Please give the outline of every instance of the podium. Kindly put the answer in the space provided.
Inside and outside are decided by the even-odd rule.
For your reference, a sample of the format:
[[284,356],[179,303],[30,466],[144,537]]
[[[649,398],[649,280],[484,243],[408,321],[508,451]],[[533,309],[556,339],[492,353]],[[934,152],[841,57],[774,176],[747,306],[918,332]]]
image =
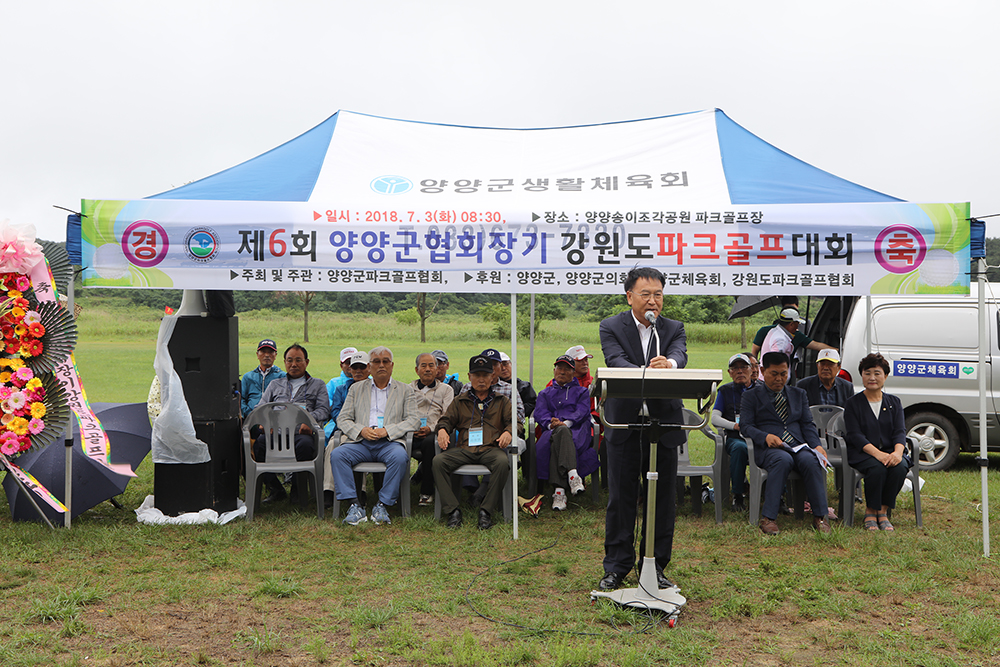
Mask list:
[[[656,609],[669,615],[671,626],[686,602],[676,586],[665,589],[658,588],[654,552],[654,541],[657,481],[657,449],[654,445],[663,433],[670,430],[698,430],[707,423],[716,391],[723,378],[721,370],[713,369],[598,368],[591,386],[592,395],[598,398],[599,417],[606,428],[640,430],[649,434],[648,442],[650,450],[646,507],[646,530],[645,549],[637,588],[624,588],[613,591],[591,591],[591,599],[606,598],[620,605],[644,609]],[[650,415],[645,399],[698,399],[698,413],[703,415],[703,423],[696,425],[662,423],[656,415]],[[605,403],[608,398],[642,399],[642,405],[637,422],[620,424],[608,422],[605,415]]]

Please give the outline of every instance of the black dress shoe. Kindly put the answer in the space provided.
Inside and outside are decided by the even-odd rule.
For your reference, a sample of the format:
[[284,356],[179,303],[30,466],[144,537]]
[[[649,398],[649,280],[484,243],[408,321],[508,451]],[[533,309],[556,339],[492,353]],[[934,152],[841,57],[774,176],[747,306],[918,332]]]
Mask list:
[[[658,586],[661,590],[675,587],[675,585],[666,577],[662,571],[658,569],[656,573]],[[679,590],[679,587],[676,588]]]
[[480,508],[478,518],[478,528],[481,530],[488,530],[493,524],[492,519],[490,513],[483,509]]
[[456,509],[448,515],[446,524],[448,528],[457,528],[461,526],[463,521],[462,514],[460,509]]
[[261,500],[262,504],[271,504],[285,500],[288,496],[283,486],[280,485],[275,487],[270,488],[270,492],[268,496]]
[[611,591],[620,588],[624,579],[624,575],[614,572],[609,572],[599,581],[599,589],[605,591]]

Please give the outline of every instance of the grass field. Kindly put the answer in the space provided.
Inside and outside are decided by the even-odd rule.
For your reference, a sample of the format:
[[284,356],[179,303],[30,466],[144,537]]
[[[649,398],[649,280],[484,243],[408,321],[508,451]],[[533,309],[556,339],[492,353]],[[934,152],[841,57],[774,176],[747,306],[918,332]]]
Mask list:
[[[138,525],[132,512],[153,489],[153,466],[147,459],[121,498],[124,511],[105,503],[79,517],[70,531],[10,521],[5,503],[0,505],[0,585],[4,598],[0,638],[0,665],[478,665],[991,665],[1000,663],[1000,571],[994,558],[983,559],[978,466],[965,454],[951,471],[924,474],[924,528],[915,528],[911,496],[901,495],[894,536],[835,525],[831,536],[817,535],[792,517],[781,517],[782,535],[766,539],[740,515],[726,512],[726,522],[716,526],[711,504],[700,518],[680,507],[670,575],[690,601],[675,629],[638,613],[588,601],[601,573],[605,511],[586,497],[560,516],[545,508],[537,520],[522,514],[518,542],[505,523],[483,534],[468,523],[457,532],[444,529],[425,508],[390,526],[349,528],[285,505],[260,509],[253,524],[240,520],[225,526],[153,527]],[[159,313],[137,309],[121,311],[90,302],[81,317],[77,361],[91,401],[144,401],[150,380]],[[326,380],[337,370],[336,354],[342,346],[386,344],[397,353],[396,377],[412,380],[411,361],[417,352],[440,347],[459,361],[489,345],[504,349],[475,318],[441,317],[428,320],[428,344],[413,343],[419,328],[397,327],[391,317],[352,317],[311,315],[310,372]],[[549,322],[536,345],[535,385],[550,377],[552,360],[570,345],[582,343],[595,354],[594,367],[601,366],[596,322]],[[241,368],[253,368],[256,341],[273,336],[282,347],[300,338],[300,316],[250,313],[240,318]],[[738,345],[738,327],[689,328],[690,367],[721,367]],[[991,520],[998,521],[1000,456],[990,454]],[[519,348],[519,376],[527,377],[527,345]],[[694,444],[695,459],[709,457],[706,443]]]

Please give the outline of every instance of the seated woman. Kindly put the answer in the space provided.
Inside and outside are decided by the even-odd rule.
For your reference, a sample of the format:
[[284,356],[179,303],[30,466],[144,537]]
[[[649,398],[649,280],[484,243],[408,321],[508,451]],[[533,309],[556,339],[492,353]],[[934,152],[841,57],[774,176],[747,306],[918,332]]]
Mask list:
[[899,398],[883,391],[883,386],[890,371],[889,363],[879,354],[875,353],[864,357],[859,365],[864,391],[855,395],[847,400],[844,414],[849,465],[863,474],[866,500],[865,529],[869,531],[894,531],[887,514],[895,505],[896,499],[912,463],[905,453],[905,431],[903,410]]
[[567,508],[566,488],[575,495],[584,491],[583,478],[593,473],[599,465],[598,457],[592,446],[589,391],[580,385],[574,374],[574,360],[565,354],[555,360],[553,383],[538,394],[534,417],[542,432],[537,442],[537,479],[550,481],[554,488],[552,510],[563,511]]

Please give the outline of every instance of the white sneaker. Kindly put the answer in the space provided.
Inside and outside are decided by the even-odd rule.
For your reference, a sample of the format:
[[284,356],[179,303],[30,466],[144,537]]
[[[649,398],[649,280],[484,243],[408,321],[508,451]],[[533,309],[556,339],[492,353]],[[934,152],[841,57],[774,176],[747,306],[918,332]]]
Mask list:
[[567,500],[565,492],[561,489],[559,489],[553,494],[552,511],[565,511],[567,508]]
[[568,477],[569,483],[570,491],[573,495],[577,495],[582,493],[586,490],[582,478],[578,475],[572,475]]

